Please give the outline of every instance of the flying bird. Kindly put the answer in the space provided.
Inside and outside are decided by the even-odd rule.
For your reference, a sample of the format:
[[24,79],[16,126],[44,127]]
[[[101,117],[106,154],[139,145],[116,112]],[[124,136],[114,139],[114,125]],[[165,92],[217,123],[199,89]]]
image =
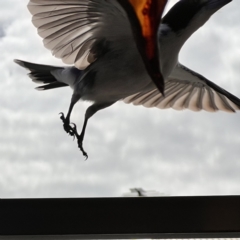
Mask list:
[[157,191],[153,190],[145,190],[141,188],[132,188],[130,189],[130,193],[128,192],[129,193],[124,193],[123,196],[126,197],[149,197],[162,196],[162,197],[166,196],[166,195]]
[[[82,145],[88,120],[98,111],[108,107],[120,100],[129,103],[151,107],[180,109],[215,111],[220,110],[233,112],[240,109],[240,99],[215,84],[204,77],[181,64],[178,60],[178,55],[186,40],[198,29],[217,11],[232,0],[181,0],[174,5],[158,25],[166,1],[156,0],[147,0],[143,1],[137,0],[113,0],[109,1],[95,0],[29,0],[28,9],[33,16],[32,21],[34,25],[38,29],[38,33],[43,39],[44,46],[52,51],[53,55],[61,59],[65,63],[75,65],[70,67],[61,67],[44,65],[15,60],[20,66],[30,70],[29,76],[35,83],[42,84],[37,90],[45,90],[68,86],[74,89],[69,109],[66,118],[62,112],[61,117],[65,131],[71,135],[77,137],[79,147],[85,157],[88,157]],[[70,116],[75,103],[80,99],[94,102],[86,111],[84,123],[80,134],[78,134],[76,125],[70,126]]]
[[[25,62],[20,60],[15,60],[16,63],[30,70],[29,75],[33,81],[44,85],[37,88],[39,90],[46,90],[65,86],[69,86],[74,90],[68,112],[66,118],[62,112],[61,117],[65,131],[78,139],[78,145],[84,156],[88,157],[83,148],[82,144],[88,119],[99,110],[110,106],[117,101],[136,93],[144,90],[150,82],[153,82],[160,92],[164,92],[164,79],[160,71],[157,41],[157,30],[161,20],[161,15],[167,0],[113,0],[109,1],[97,0],[30,0],[28,7],[29,11],[33,16],[32,21],[43,41],[45,47],[52,51],[53,55],[63,60],[64,63],[75,65],[71,67],[61,67],[49,66]],[[91,101],[94,103],[86,110],[84,124],[80,135],[78,134],[76,124],[73,128],[70,124],[70,115],[75,104],[79,99]]]

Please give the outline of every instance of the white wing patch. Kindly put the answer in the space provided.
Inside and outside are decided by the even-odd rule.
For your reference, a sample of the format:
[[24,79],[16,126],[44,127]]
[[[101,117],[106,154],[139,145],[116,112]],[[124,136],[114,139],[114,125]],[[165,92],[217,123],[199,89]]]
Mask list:
[[98,40],[106,39],[109,41],[119,38],[123,35],[132,37],[130,26],[128,19],[124,11],[116,0],[107,1],[95,0],[30,0],[28,7],[29,11],[33,16],[32,21],[34,25],[38,30],[38,34],[44,39],[43,41],[44,45],[47,49],[51,50],[54,56],[61,58],[64,63],[69,64],[74,64],[77,68],[82,69],[86,68],[91,63],[97,59],[96,48],[93,52],[94,45]]
[[142,105],[146,107],[156,107],[162,109],[172,108],[176,110],[181,110],[188,109],[193,111],[197,111],[204,110],[210,112],[215,112],[219,110],[229,112],[235,112],[236,110],[240,110],[240,100],[231,94],[214,84],[214,88],[209,86],[211,82],[208,80],[204,81],[203,77],[181,65],[177,66],[182,69],[177,69],[175,73],[165,82],[165,96],[163,97],[161,93],[156,89],[154,89],[148,92],[140,93],[130,96],[124,99],[124,103],[132,103],[135,105]]

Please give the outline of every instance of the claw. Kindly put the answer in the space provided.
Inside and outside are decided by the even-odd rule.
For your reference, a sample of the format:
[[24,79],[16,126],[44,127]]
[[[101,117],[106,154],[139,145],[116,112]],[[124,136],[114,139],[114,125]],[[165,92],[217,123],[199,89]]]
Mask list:
[[73,125],[72,129],[76,131],[77,133],[77,128],[75,123],[70,123],[70,125]]
[[88,155],[86,153],[82,155],[86,156],[85,157],[85,162],[88,158]]
[[88,158],[88,155],[83,149],[82,147],[80,150],[80,152],[81,150],[84,157],[85,157],[85,162]]
[[[75,123],[70,123],[70,127],[73,129],[71,130],[73,134],[72,137],[73,135],[73,141],[74,141],[76,136],[78,136],[77,132],[77,128]],[[74,126],[71,126],[72,125]]]
[[63,126],[65,131],[71,136],[73,136],[73,141],[75,140],[75,136],[78,140],[78,146],[80,150],[85,158],[85,162],[88,158],[88,155],[84,150],[82,146],[83,136],[78,134],[77,129],[77,127],[75,123],[70,123],[69,125],[69,119],[66,119],[64,115],[65,114],[61,112],[59,113],[60,117],[60,118],[63,122]]
[[74,136],[74,134],[75,134],[73,129],[69,124],[68,120],[67,120],[62,112],[60,112],[59,115],[61,115],[60,118],[62,120],[64,129],[70,136]]
[[60,118],[63,122],[65,119],[64,114],[61,112],[58,114],[61,115]]
[[[69,129],[69,133],[68,131],[69,136],[73,136],[73,138],[75,138],[75,135],[72,131],[72,129]],[[75,139],[73,139],[73,140],[74,140]]]
[[85,158],[85,162],[88,158],[88,155],[84,150],[82,146],[82,142],[81,137],[80,135],[80,140],[78,137],[78,146],[80,150]]

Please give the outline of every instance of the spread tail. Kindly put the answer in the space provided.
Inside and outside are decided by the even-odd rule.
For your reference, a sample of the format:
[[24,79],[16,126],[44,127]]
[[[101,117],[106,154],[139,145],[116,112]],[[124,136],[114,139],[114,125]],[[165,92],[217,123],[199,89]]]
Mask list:
[[63,69],[63,67],[59,67],[46,65],[32,63],[20,60],[15,60],[13,61],[22,67],[23,67],[29,70],[31,72],[27,74],[32,80],[34,82],[38,84],[45,84],[35,88],[38,90],[45,90],[62,87],[68,86],[68,85],[62,82],[57,81],[57,80],[51,73],[51,71],[59,69]]

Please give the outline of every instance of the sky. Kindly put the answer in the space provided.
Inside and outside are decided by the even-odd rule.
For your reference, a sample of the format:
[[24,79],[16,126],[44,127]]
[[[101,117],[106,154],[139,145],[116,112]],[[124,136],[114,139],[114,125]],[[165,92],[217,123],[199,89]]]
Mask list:
[[[216,113],[183,111],[152,109],[127,104],[120,102],[98,113],[90,119],[85,136],[84,147],[90,158],[86,161],[77,147],[77,142],[64,132],[59,117],[59,112],[67,113],[72,93],[70,87],[44,92],[35,90],[36,85],[28,78],[27,71],[14,63],[12,59],[20,59],[44,64],[63,65],[61,61],[52,56],[50,51],[44,48],[42,41],[31,21],[31,16],[26,8],[28,0],[9,0],[1,3],[0,14],[0,47],[1,57],[0,70],[1,74],[0,87],[0,198],[88,197],[120,197],[131,188],[139,187],[148,190],[154,190],[165,195],[178,196],[209,195],[233,195],[240,194],[240,113],[231,114],[223,112]],[[240,68],[240,1],[234,0],[219,11],[187,41],[180,54],[180,62],[239,97],[240,97],[240,84],[239,80]],[[71,121],[81,126],[88,103],[80,101],[75,106]],[[167,9],[178,1],[170,0]]]

